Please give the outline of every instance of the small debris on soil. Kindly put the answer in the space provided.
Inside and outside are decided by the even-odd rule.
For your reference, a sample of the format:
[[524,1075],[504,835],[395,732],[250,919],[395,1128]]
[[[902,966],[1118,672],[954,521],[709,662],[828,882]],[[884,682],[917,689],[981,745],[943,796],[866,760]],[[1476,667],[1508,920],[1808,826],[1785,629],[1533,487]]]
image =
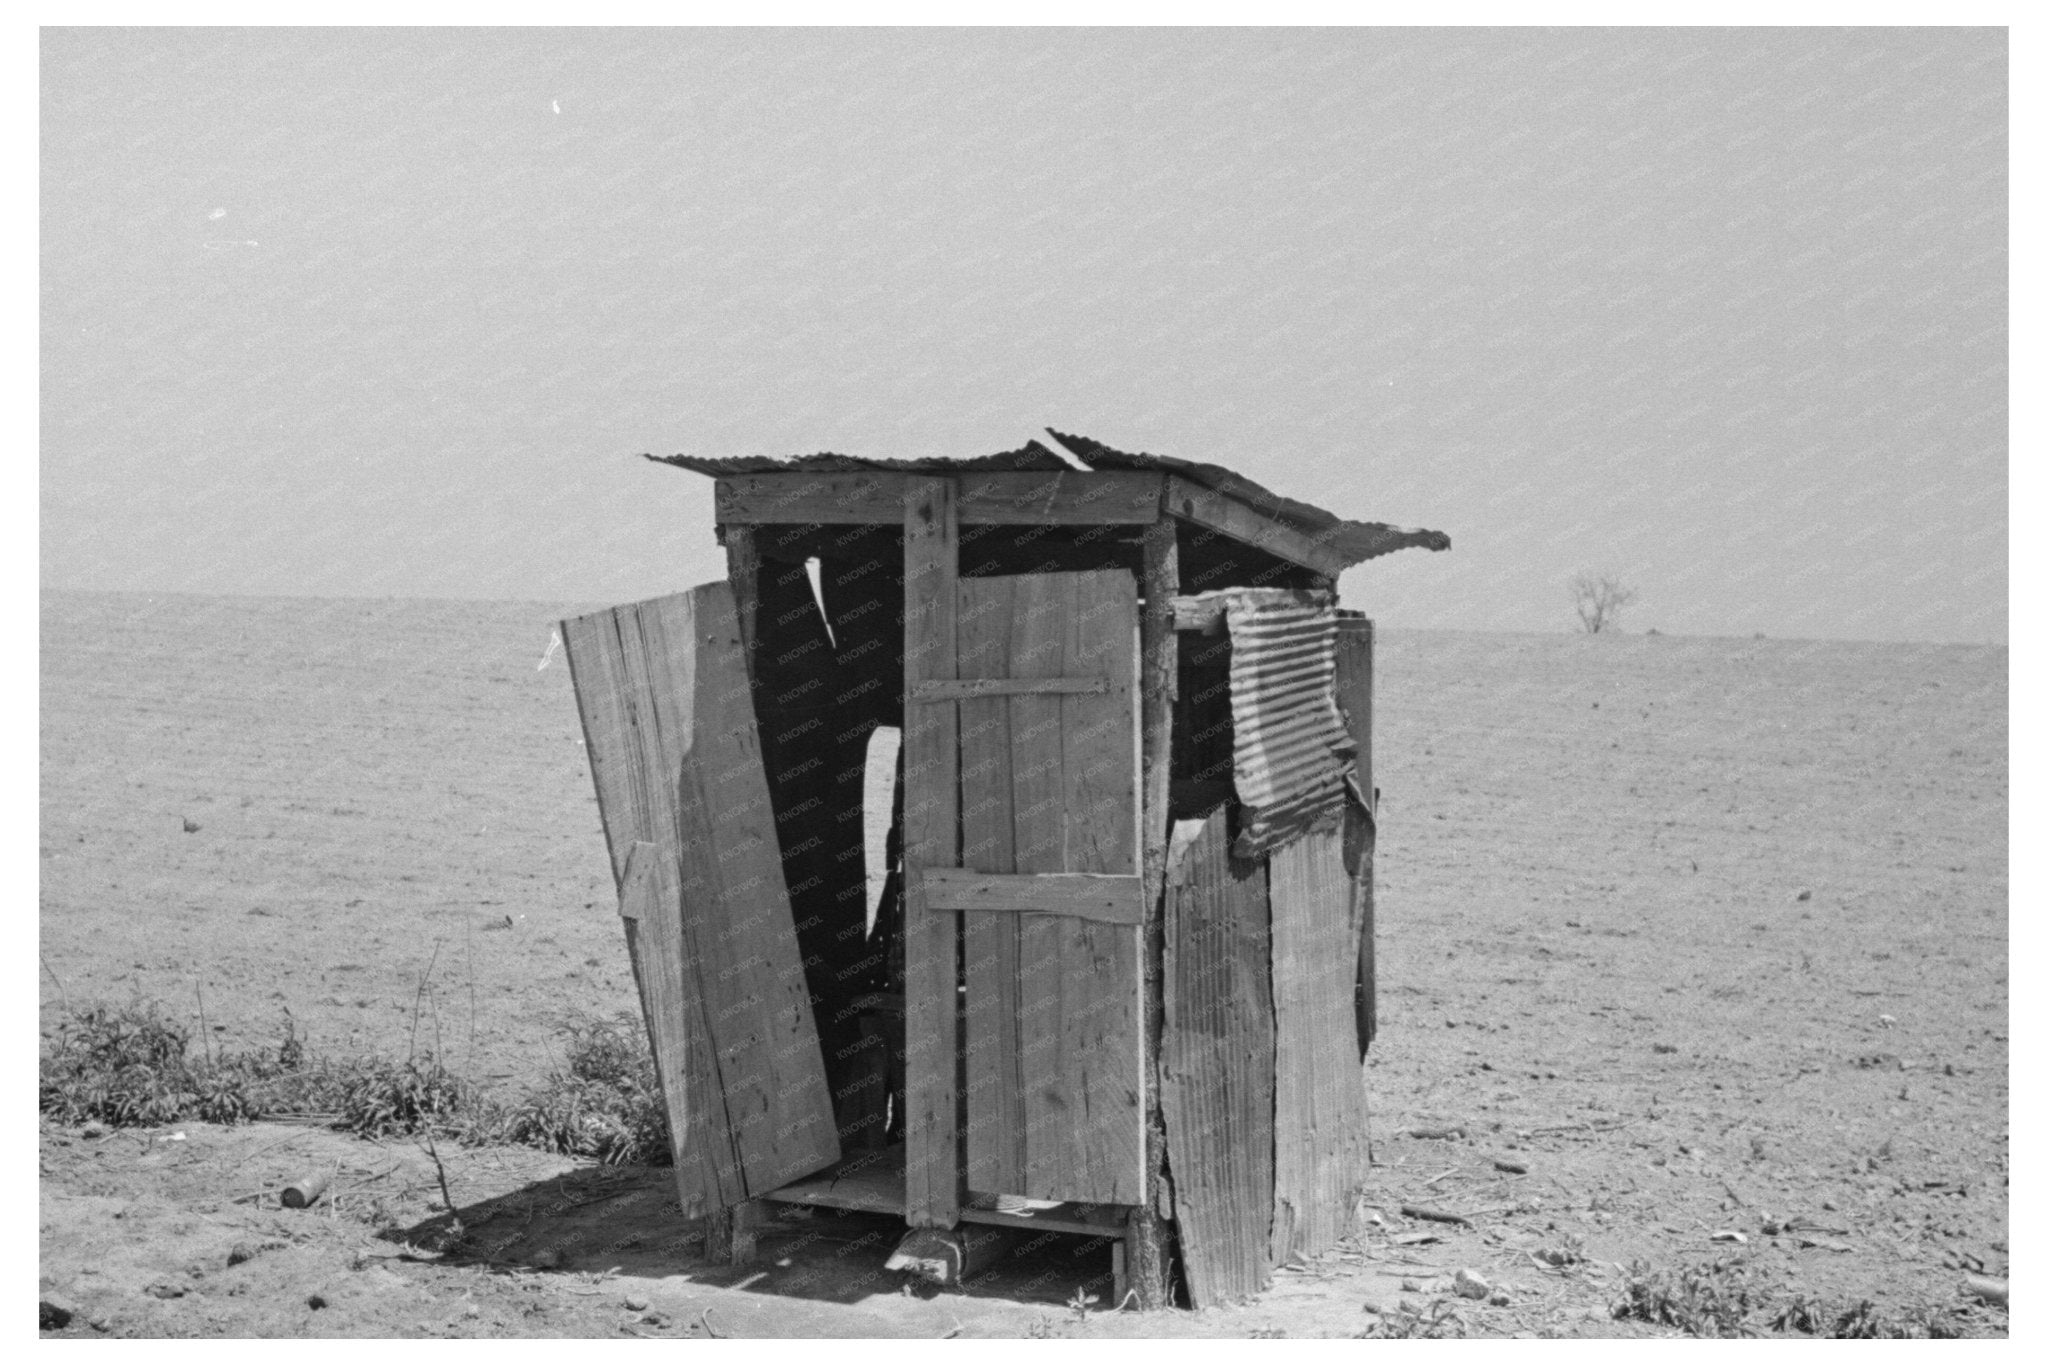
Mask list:
[[76,1314],[76,1307],[62,1295],[46,1291],[40,1296],[39,1311],[39,1328],[46,1331],[60,1330],[69,1325]]
[[1801,888],[1794,898],[1795,902],[1809,902],[1812,898],[1812,890]]
[[1528,1166],[1522,1162],[1502,1159],[1495,1159],[1492,1164],[1496,1170],[1511,1174],[1527,1174]]
[[636,1295],[624,1298],[624,1306],[628,1311],[637,1312],[642,1312],[647,1309],[648,1304],[646,1298]]
[[1965,1276],[1965,1286],[1968,1293],[1977,1300],[2003,1308],[2008,1307],[2009,1285],[2008,1280],[1973,1275]]
[[1460,1296],[1475,1300],[1486,1300],[1493,1292],[1493,1288],[1484,1278],[1468,1268],[1460,1268],[1454,1276],[1453,1285],[1454,1292]]
[[183,1287],[167,1283],[160,1282],[147,1287],[144,1292],[155,1298],[166,1300],[183,1297],[186,1291]]
[[308,1309],[315,1310],[321,1310],[328,1307],[328,1300],[321,1294],[315,1293],[308,1296],[306,1301]]
[[1420,1206],[1403,1204],[1400,1212],[1408,1218],[1459,1225],[1470,1226],[1470,1220],[1462,1215]]

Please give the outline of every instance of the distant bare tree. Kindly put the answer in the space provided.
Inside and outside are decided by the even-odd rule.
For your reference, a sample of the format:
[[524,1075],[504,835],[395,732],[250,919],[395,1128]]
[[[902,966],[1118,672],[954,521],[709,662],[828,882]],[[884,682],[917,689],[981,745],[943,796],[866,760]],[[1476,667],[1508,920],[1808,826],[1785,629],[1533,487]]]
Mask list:
[[1617,628],[1619,614],[1637,595],[1636,591],[1613,576],[1599,576],[1582,571],[1568,580],[1568,591],[1583,628],[1587,633],[1596,633]]

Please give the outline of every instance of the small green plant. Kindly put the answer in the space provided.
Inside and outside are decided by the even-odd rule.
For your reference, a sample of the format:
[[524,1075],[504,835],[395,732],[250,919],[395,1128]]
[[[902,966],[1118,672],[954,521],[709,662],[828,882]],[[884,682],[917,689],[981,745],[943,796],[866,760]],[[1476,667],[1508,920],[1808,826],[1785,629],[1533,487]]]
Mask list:
[[1735,1337],[1755,1334],[1746,1327],[1747,1316],[1762,1304],[1747,1262],[1736,1258],[1718,1258],[1708,1263],[1671,1270],[1653,1268],[1641,1260],[1632,1264],[1623,1287],[1623,1299],[1613,1307],[1613,1317],[1675,1327],[1695,1337]]
[[1830,1339],[1958,1339],[1965,1334],[1939,1310],[1919,1306],[1900,1313],[1888,1313],[1866,1298],[1847,1305],[1801,1295],[1796,1295],[1774,1313],[1770,1325],[1774,1330]]
[[1675,1327],[1697,1337],[1755,1337],[1767,1331],[1833,1339],[1954,1339],[1966,1334],[1950,1314],[1923,1305],[1893,1312],[1867,1299],[1841,1303],[1799,1294],[1780,1300],[1761,1288],[1744,1260],[1725,1258],[1675,1271],[1653,1269],[1639,1261],[1630,1268],[1622,1299],[1613,1309],[1615,1317]]
[[373,1062],[360,1066],[344,1084],[340,1099],[340,1127],[365,1138],[415,1134],[433,1127],[460,1135],[470,1126],[469,1120],[476,1108],[468,1087],[446,1070],[435,1057],[428,1055],[403,1063]]
[[591,1156],[609,1164],[667,1165],[672,1161],[667,1113],[643,1029],[637,1020],[621,1014],[611,1018],[576,1016],[564,1021],[565,1064],[508,1111],[499,1125],[498,1139],[570,1155]]
[[495,1104],[426,1051],[399,1062],[373,1057],[338,1062],[311,1054],[287,1011],[279,1040],[266,1047],[193,1056],[189,1029],[150,1002],[76,1008],[59,1023],[40,1058],[40,1109],[62,1123],[102,1122],[112,1126],[159,1126],[187,1119],[230,1124],[281,1115],[331,1115],[336,1127],[366,1137],[427,1135],[469,1144],[505,1142],[622,1164],[666,1165],[672,1161],[667,1114],[644,1030],[633,1016],[572,1016],[562,1022],[565,1063],[511,1106]]
[[1382,1315],[1380,1320],[1358,1336],[1369,1339],[1453,1339],[1465,1337],[1465,1325],[1463,1320],[1448,1300],[1438,1299],[1426,1311],[1416,1309],[1405,1300],[1395,1309]]

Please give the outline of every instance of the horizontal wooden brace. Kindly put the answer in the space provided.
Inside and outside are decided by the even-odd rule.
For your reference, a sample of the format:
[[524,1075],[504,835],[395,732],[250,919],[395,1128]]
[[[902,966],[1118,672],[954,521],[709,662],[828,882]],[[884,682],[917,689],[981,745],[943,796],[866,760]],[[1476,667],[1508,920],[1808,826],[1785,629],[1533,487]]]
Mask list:
[[1215,633],[1224,626],[1226,617],[1225,593],[1218,592],[1199,596],[1176,596],[1171,601],[1175,630],[1184,632]]
[[928,906],[935,910],[994,911],[1059,914],[1116,924],[1141,925],[1144,911],[1143,879],[1137,875],[1064,873],[1056,874],[994,874],[955,868],[925,868],[923,874]]
[[[1161,519],[1164,476],[1154,471],[1052,472],[1005,472],[955,474],[957,521],[963,525],[1082,525],[1149,524]],[[732,476],[715,481],[715,520],[722,524],[902,524],[906,474],[889,470],[816,473],[797,471]]]
[[907,690],[908,700],[922,702],[962,701],[994,696],[1040,694],[1097,695],[1108,692],[1108,678],[1104,676],[1087,677],[993,678],[924,681],[910,684]]

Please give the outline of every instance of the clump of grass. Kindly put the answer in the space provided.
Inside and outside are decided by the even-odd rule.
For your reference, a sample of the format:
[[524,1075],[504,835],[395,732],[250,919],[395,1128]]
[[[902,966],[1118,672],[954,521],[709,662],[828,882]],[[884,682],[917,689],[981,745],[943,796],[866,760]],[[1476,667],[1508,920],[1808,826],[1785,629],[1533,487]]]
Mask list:
[[361,1137],[405,1136],[426,1131],[443,1131],[462,1139],[474,1128],[483,1105],[471,1088],[430,1055],[398,1063],[373,1059],[354,1065],[340,1087],[338,1126]]
[[400,1061],[368,1057],[337,1061],[311,1055],[287,1012],[279,1041],[267,1047],[193,1056],[190,1030],[150,1001],[118,1006],[95,1005],[74,1010],[62,1020],[41,1059],[40,1109],[62,1123],[99,1122],[118,1127],[159,1126],[189,1119],[229,1124],[283,1115],[332,1114],[335,1127],[369,1138],[429,1133],[469,1144],[505,1142],[620,1164],[667,1165],[671,1160],[667,1118],[646,1037],[636,1018],[575,1016],[563,1023],[565,1065],[510,1107],[494,1103],[428,1052]]
[[1922,1305],[1896,1311],[1884,1309],[1868,1299],[1839,1302],[1797,1294],[1780,1299],[1761,1287],[1747,1262],[1737,1258],[1719,1258],[1703,1264],[1674,1270],[1654,1269],[1639,1261],[1630,1267],[1621,1298],[1612,1311],[1615,1317],[1674,1327],[1696,1337],[1755,1337],[1768,1331],[1834,1339],[1954,1339],[1966,1334],[1949,1313]]
[[1465,1322],[1448,1300],[1436,1300],[1425,1310],[1412,1307],[1406,1302],[1381,1316],[1380,1320],[1358,1336],[1371,1339],[1402,1339],[1435,1340],[1464,1338],[1466,1331]]
[[190,1034],[183,1026],[164,1016],[155,1003],[138,1003],[122,1007],[92,1006],[73,1010],[59,1024],[51,1046],[40,1058],[39,1099],[41,1111],[65,1122],[97,1121],[114,1126],[152,1126],[175,1121],[198,1107],[201,1089],[187,1062]]
[[1623,1298],[1613,1308],[1613,1317],[1675,1327],[1695,1337],[1734,1337],[1754,1334],[1745,1323],[1751,1312],[1762,1305],[1762,1296],[1754,1283],[1747,1262],[1732,1258],[1718,1258],[1707,1263],[1671,1270],[1652,1267],[1640,1260],[1632,1264],[1623,1287]]
[[565,1154],[594,1157],[607,1164],[670,1165],[669,1122],[643,1028],[629,1015],[608,1018],[574,1017],[563,1024],[565,1063],[500,1119],[496,1139]]
[[1942,1311],[1922,1305],[1899,1312],[1888,1312],[1866,1298],[1848,1304],[1796,1295],[1775,1312],[1770,1324],[1774,1330],[1830,1339],[1960,1339],[1966,1333]]
[[155,1003],[140,1001],[118,1006],[94,1005],[75,1010],[62,1020],[40,1060],[40,1109],[57,1120],[77,1123],[96,1121],[117,1127],[158,1126],[187,1119],[228,1124],[283,1114],[334,1113],[349,1130],[370,1136],[413,1131],[425,1120],[454,1112],[449,1094],[460,1090],[437,1066],[373,1064],[338,1065],[309,1055],[287,1011],[280,1039],[271,1046],[193,1056],[190,1031]]

